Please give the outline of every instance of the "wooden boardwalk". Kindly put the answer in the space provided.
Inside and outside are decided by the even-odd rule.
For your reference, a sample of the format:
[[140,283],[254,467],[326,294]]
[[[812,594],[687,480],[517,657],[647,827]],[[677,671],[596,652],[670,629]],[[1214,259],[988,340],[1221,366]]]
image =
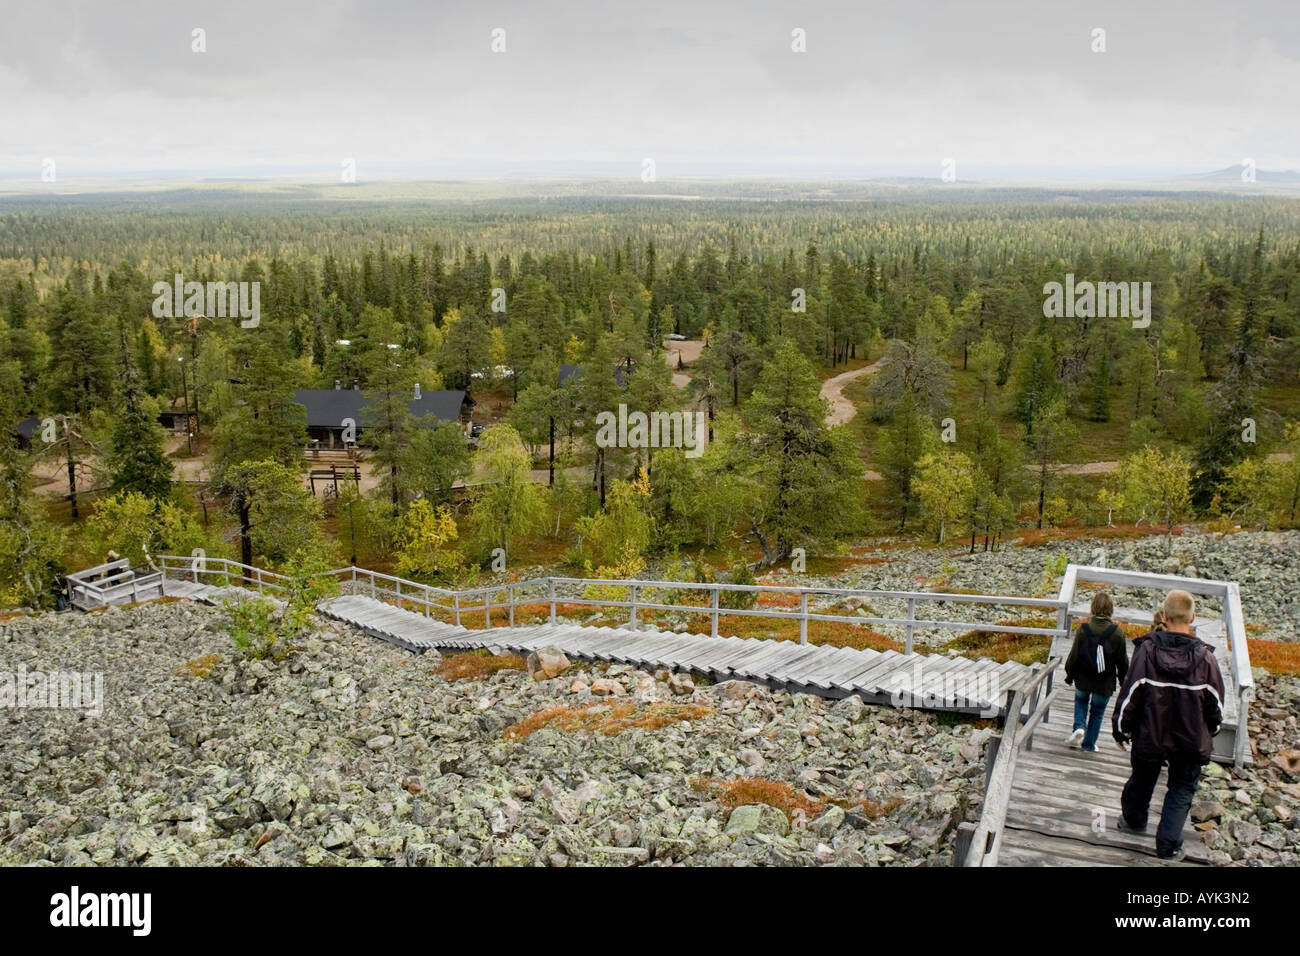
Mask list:
[[[1096,754],[1068,747],[1065,740],[1072,728],[1074,687],[1061,686],[1055,701],[1050,722],[1034,729],[1032,748],[1022,750],[1016,763],[998,865],[1111,866],[1179,865],[1155,858],[1155,833],[1166,788],[1167,773],[1163,773],[1151,801],[1146,833],[1134,834],[1117,830],[1120,809],[1120,796],[1130,770],[1128,751],[1121,751],[1110,733],[1115,697],[1108,706]],[[1206,848],[1188,822],[1184,832],[1185,865],[1207,862]]]
[[[162,584],[162,597],[182,598],[215,605],[224,600],[239,602],[259,596],[255,590],[235,585],[219,586],[174,579],[165,577]],[[267,598],[276,599],[275,594],[267,594]]]
[[764,682],[791,690],[835,698],[857,694],[866,702],[995,715],[1004,707],[1008,693],[1033,672],[1021,664],[848,648],[783,641],[577,625],[564,623],[472,630],[443,623],[370,597],[349,595],[326,600],[319,608],[323,614],[352,625],[373,636],[414,651],[489,648],[525,653],[552,645],[571,657],[596,661],[612,661],[651,669],[664,668],[695,672],[719,680],[739,679]]

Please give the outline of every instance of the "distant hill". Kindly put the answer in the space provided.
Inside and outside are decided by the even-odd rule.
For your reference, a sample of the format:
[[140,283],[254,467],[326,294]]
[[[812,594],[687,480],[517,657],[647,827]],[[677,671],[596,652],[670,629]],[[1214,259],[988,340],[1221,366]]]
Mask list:
[[[1185,178],[1206,182],[1223,183],[1241,183],[1243,168],[1239,163],[1206,173],[1194,174]],[[1295,184],[1300,184],[1300,172],[1293,170],[1284,171],[1256,169],[1256,182]]]

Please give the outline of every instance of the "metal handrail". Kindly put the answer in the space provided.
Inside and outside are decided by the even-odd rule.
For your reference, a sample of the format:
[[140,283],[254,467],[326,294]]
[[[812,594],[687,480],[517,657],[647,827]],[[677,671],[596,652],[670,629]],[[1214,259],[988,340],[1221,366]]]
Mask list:
[[[972,827],[968,824],[961,825],[954,860],[955,865],[970,867],[996,867],[1005,825],[1018,751],[1032,747],[1032,733],[1041,721],[1046,720],[1060,688],[1052,688],[1053,673],[1064,663],[1060,656],[1051,659],[1033,678],[1010,694],[1002,735],[989,745],[994,751],[986,782],[984,801],[978,823]],[[1022,713],[1027,702],[1030,708],[1028,715]],[[1039,693],[1046,681],[1046,693]]]
[[[549,621],[555,622],[557,604],[628,609],[628,627],[639,629],[641,611],[665,611],[709,615],[712,636],[719,636],[719,618],[731,616],[800,621],[800,643],[807,643],[809,621],[905,628],[905,653],[913,653],[915,629],[981,630],[989,632],[1053,637],[1067,633],[1062,622],[1067,611],[1059,600],[1016,596],[771,585],[550,576],[456,590],[431,585],[351,565],[321,573],[368,589],[372,595],[392,595],[401,604],[416,603],[428,617],[436,610],[451,614],[459,626],[464,613],[483,613],[486,626],[493,627],[492,611],[506,611],[511,626],[520,605],[543,603],[549,605]],[[1057,612],[1058,625],[1054,628],[916,617],[916,607],[921,602],[1042,608]],[[197,569],[193,558],[158,555],[164,574],[177,569],[192,574],[231,576],[233,570],[245,581],[252,577],[263,587],[281,591],[290,577],[223,558],[205,558]],[[841,600],[858,597],[906,601],[907,617],[844,615],[810,609],[809,599],[818,595]],[[794,595],[799,598],[799,607],[725,607],[719,597],[723,593]],[[662,591],[693,591],[708,594],[709,604],[689,604],[647,600]],[[573,588],[611,587],[627,589],[627,601],[610,596],[559,593],[560,586]],[[546,588],[545,598],[529,595],[530,590]]]

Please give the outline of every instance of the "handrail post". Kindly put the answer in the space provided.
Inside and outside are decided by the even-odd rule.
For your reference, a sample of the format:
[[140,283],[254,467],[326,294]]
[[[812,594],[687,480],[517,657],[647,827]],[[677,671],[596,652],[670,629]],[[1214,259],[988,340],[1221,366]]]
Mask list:
[[[1069,639],[1071,626],[1069,604],[1068,600],[1063,602],[1058,611],[1058,629],[1062,632],[1062,636]],[[1050,694],[1055,676],[1055,671],[1048,678],[1048,693]],[[1050,721],[1050,701],[1048,707],[1044,714],[1043,720],[1044,724]]]
[[916,598],[909,598],[907,604],[907,619],[905,637],[905,654],[909,655],[913,653],[914,635],[914,626],[916,602]]
[[[1041,682],[1035,689],[1033,694],[1028,703],[1031,716],[1037,708],[1040,699],[1043,691]],[[1032,750],[1033,741],[1032,734],[1028,734],[1025,740],[1024,749],[1028,750]],[[1031,673],[1037,673],[1037,667],[1031,667]],[[1017,717],[1017,731],[1019,727],[1019,720]],[[1052,679],[1049,673],[1047,680]]]
[[396,591],[397,605],[398,609],[403,609],[401,585],[402,580],[399,576],[395,578],[396,586]]
[[1243,768],[1248,749],[1248,714],[1251,691],[1250,687],[1242,687],[1239,692],[1238,725],[1234,742],[1234,766],[1238,769]]
[[800,644],[807,644],[808,634],[808,592],[801,590],[800,611]]
[[508,616],[509,626],[513,627],[515,623],[515,608],[516,594],[514,585],[510,584],[507,590],[507,594],[509,602],[509,607]]
[[430,589],[426,584],[424,587],[423,594],[424,612],[427,619],[430,615]]
[[454,622],[457,627],[461,627],[460,601],[459,598],[460,592],[456,590],[453,594],[453,600]]
[[711,589],[711,636],[715,638],[718,637],[719,629],[719,589],[715,584]]
[[484,609],[485,613],[485,627],[491,630],[492,624],[490,615],[491,611],[491,593],[490,589],[483,592]]
[[630,612],[629,621],[629,628],[634,631],[637,630],[638,623],[637,620],[637,603],[638,585],[629,585]]
[[555,582],[553,577],[548,577],[549,621],[550,625],[556,625],[556,615],[557,617]]

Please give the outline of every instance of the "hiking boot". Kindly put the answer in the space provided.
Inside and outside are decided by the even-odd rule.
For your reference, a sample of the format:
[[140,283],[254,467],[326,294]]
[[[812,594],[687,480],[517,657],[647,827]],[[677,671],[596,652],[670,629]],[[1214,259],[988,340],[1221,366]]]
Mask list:
[[1099,748],[1095,745],[1091,746],[1087,746],[1081,748],[1085,751],[1093,753],[1099,752]]
[[1167,856],[1160,856],[1158,853],[1158,858],[1167,862],[1181,862],[1186,856],[1185,848],[1180,845],[1180,846]]
[[1136,828],[1129,825],[1121,812],[1118,817],[1116,827],[1121,832],[1136,834],[1142,834],[1146,832],[1146,827]]
[[1068,746],[1075,749],[1079,748],[1085,735],[1085,729],[1078,729],[1073,732],[1065,741]]

